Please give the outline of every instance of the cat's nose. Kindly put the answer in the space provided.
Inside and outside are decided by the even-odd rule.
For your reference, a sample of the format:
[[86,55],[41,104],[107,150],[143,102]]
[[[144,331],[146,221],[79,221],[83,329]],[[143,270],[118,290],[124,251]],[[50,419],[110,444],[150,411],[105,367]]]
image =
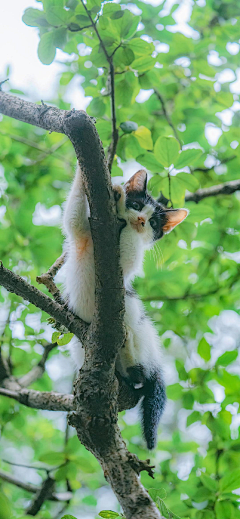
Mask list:
[[145,221],[144,217],[140,216],[138,216],[138,223],[141,224],[144,228],[145,222]]

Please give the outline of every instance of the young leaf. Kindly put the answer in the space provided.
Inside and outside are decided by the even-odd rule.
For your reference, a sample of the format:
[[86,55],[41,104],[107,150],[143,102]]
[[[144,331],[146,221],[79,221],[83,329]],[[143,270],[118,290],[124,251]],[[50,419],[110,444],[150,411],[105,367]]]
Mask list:
[[74,335],[73,333],[67,333],[65,334],[61,337],[57,339],[57,342],[59,346],[62,346],[68,344],[70,342]]
[[103,510],[105,511],[101,511],[98,515],[103,518],[106,519],[114,519],[122,517],[117,513],[113,511],[107,510]]
[[181,151],[178,158],[174,164],[176,169],[180,169],[186,166],[190,166],[191,165],[202,155],[202,151],[199,149],[189,149]]
[[178,173],[175,178],[177,179],[177,181],[182,183],[186,191],[187,190],[193,192],[198,188],[199,184],[197,178],[190,174],[183,172],[182,173]]
[[204,337],[200,340],[198,347],[197,353],[206,361],[209,361],[211,357],[210,349],[210,345],[209,345]]
[[171,137],[159,137],[156,142],[154,148],[154,153],[157,159],[164,167],[168,167],[172,165],[178,155],[180,148],[180,146],[178,142],[175,138]]
[[236,469],[231,472],[223,477],[220,481],[220,491],[223,493],[230,492],[239,488],[240,488],[240,469]]
[[238,351],[236,350],[232,350],[234,351],[228,351],[226,352],[217,359],[216,364],[216,365],[220,365],[225,367],[231,363],[231,362],[235,361],[238,356]]
[[140,126],[135,132],[134,134],[138,140],[139,143],[141,147],[147,150],[151,150],[153,148],[153,144],[151,135],[151,131],[147,128],[143,126]]
[[169,385],[167,388],[167,397],[173,400],[177,400],[177,399],[181,398],[183,392],[183,388],[182,387],[179,383],[174,383],[176,384]]
[[45,33],[41,36],[41,38],[38,47],[38,56],[40,60],[43,64],[48,65],[52,63],[55,57],[56,51],[56,46],[54,43],[54,36],[53,31]]
[[33,27],[48,27],[49,25],[46,19],[46,16],[44,12],[37,9],[31,8],[27,8],[24,12],[23,16],[22,17],[22,21],[27,25]]
[[187,421],[187,427],[188,427],[197,421],[201,420],[201,415],[199,411],[194,411],[188,416]]

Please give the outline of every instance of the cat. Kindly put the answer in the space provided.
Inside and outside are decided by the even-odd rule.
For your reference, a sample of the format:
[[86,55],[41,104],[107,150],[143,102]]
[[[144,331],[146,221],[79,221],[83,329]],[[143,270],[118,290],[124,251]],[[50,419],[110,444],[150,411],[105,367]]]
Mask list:
[[[167,209],[157,201],[152,198],[147,191],[147,174],[145,170],[139,170],[122,186],[114,186],[114,194],[117,206],[118,216],[126,222],[120,236],[120,260],[123,276],[125,291],[125,313],[124,322],[126,329],[126,341],[118,355],[116,363],[116,370],[134,390],[138,391],[142,397],[140,406],[141,412],[143,433],[148,449],[153,449],[156,444],[158,424],[165,405],[166,397],[162,371],[162,359],[158,334],[151,320],[145,313],[144,307],[131,285],[135,276],[141,274],[145,250],[151,248],[153,244],[185,219],[188,213],[187,209]],[[72,311],[89,324],[92,320],[94,312],[95,292],[95,274],[93,245],[89,221],[90,212],[83,184],[80,166],[78,165],[74,181],[64,209],[63,228],[66,238],[66,249],[67,253],[65,285],[64,292]],[[82,367],[84,360],[84,350],[79,340],[75,336],[70,343],[71,355],[78,369]]]

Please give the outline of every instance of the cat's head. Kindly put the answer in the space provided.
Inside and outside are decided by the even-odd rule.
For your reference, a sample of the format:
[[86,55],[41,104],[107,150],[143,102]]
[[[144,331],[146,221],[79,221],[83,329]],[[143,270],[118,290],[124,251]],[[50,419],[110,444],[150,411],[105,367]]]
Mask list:
[[147,191],[147,174],[145,170],[139,170],[127,181],[123,188],[122,193],[118,190],[115,197],[118,202],[117,206],[119,216],[124,219],[136,232],[140,234],[144,242],[149,245],[162,238],[164,234],[167,234],[187,217],[188,213],[188,209],[168,209],[156,200],[151,197]]

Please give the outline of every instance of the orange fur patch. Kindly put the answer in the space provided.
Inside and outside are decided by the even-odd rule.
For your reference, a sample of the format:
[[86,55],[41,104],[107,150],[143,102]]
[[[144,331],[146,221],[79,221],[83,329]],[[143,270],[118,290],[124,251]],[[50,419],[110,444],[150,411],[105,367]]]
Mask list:
[[133,191],[141,192],[144,188],[147,174],[145,170],[139,170],[138,172],[133,175],[125,185],[126,191],[126,193]]
[[89,236],[85,235],[86,236],[83,236],[76,241],[76,252],[78,259],[82,258],[84,255],[86,253],[91,241]]

